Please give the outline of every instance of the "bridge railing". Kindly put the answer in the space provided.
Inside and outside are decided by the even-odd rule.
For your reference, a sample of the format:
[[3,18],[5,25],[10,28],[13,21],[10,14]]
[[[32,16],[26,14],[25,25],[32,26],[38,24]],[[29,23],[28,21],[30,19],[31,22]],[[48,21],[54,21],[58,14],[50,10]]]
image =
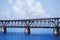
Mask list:
[[34,27],[60,27],[60,18],[45,18],[43,19],[34,19],[22,20],[0,20],[0,27],[4,25],[4,26],[11,27],[22,27],[22,28],[26,26],[27,25],[28,25],[33,28]]

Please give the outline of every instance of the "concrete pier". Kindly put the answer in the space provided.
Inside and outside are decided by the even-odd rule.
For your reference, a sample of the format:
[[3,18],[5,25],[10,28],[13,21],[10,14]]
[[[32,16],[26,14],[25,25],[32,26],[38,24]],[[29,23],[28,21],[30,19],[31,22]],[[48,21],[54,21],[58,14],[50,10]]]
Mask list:
[[25,29],[25,34],[30,34],[30,27],[28,25]]
[[2,33],[6,33],[6,26],[2,26]]
[[60,28],[59,30],[59,35],[60,33]]
[[57,27],[56,26],[53,30],[54,34],[53,32],[54,35],[59,35],[59,28]]

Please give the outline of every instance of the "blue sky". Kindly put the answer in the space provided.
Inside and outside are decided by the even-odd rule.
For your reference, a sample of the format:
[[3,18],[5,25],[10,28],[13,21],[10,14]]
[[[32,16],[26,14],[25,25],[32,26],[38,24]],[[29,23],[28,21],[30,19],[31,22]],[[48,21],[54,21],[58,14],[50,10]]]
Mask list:
[[40,18],[53,17],[60,17],[60,0],[0,0],[0,20],[3,19],[23,19],[36,18]]

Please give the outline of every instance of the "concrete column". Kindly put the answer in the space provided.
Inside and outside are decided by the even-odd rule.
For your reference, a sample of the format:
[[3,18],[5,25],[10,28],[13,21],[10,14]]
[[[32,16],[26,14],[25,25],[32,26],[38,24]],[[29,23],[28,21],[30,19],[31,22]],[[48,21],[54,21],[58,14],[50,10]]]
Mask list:
[[6,26],[2,26],[2,33],[6,33]]
[[54,34],[53,32],[54,35],[59,35],[59,28],[57,27],[56,26],[53,30]]
[[28,25],[25,29],[25,34],[30,34],[30,27]]
[[60,27],[59,29],[59,35],[60,33]]

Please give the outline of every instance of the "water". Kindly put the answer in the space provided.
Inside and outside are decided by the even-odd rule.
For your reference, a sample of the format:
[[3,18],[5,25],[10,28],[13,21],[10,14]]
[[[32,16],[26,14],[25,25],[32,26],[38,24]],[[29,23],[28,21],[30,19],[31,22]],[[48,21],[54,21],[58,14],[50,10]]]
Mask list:
[[[27,35],[24,33],[24,29],[20,29],[20,32],[19,31],[16,31],[16,30],[19,30],[19,29],[14,29],[14,30],[13,29],[7,29],[8,30],[7,33],[4,34],[3,33],[0,33],[0,40],[60,40],[60,35],[59,36],[55,36],[52,34],[52,29],[31,29],[31,34],[30,35]],[[15,30],[15,31],[14,31]]]

